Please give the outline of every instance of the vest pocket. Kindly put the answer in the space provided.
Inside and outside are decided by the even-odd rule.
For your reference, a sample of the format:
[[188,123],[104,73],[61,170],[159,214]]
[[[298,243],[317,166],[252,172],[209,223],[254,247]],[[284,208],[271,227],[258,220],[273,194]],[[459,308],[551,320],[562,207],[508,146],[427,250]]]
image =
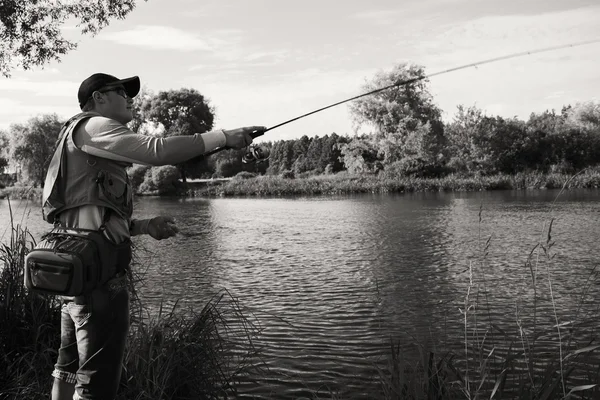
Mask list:
[[125,212],[128,210],[131,204],[128,187],[128,180],[123,180],[123,178],[107,171],[101,170],[98,174],[96,181],[98,183],[99,195],[100,199],[114,205],[119,209]]

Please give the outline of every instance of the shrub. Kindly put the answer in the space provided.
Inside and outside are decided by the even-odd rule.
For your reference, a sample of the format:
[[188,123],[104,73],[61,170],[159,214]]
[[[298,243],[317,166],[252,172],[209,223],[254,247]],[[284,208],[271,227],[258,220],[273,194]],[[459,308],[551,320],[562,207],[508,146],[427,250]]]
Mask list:
[[172,166],[159,166],[151,169],[152,173],[152,180],[159,194],[174,194],[179,187],[179,179],[180,175],[179,171],[176,167]]
[[150,169],[151,167],[137,164],[130,167],[127,171],[131,182],[132,188],[135,193],[139,192],[140,185],[144,182],[146,174]]
[[154,192],[158,189],[157,188],[153,180],[152,173],[152,169],[150,168],[145,173],[143,181],[138,188],[138,193],[147,193]]
[[285,170],[281,172],[280,176],[285,179],[295,179],[295,175],[294,171],[290,170]]
[[239,180],[241,180],[255,178],[257,175],[258,174],[247,171],[242,171],[235,175],[234,179]]
[[236,161],[227,159],[225,160],[218,160],[216,167],[216,175],[219,177],[231,177],[235,175],[240,172],[241,166],[241,161]]

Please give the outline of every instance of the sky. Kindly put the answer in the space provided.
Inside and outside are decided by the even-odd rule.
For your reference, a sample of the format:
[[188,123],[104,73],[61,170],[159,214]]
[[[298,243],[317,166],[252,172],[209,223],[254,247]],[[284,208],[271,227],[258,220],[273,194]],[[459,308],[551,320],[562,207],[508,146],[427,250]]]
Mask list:
[[[193,88],[205,96],[216,111],[215,128],[231,129],[242,126],[259,125],[270,127],[327,105],[364,93],[364,84],[381,71],[390,71],[396,64],[406,62],[422,65],[429,74],[492,58],[549,47],[600,39],[600,2],[596,0],[289,0],[138,0],[136,8],[123,20],[115,20],[96,36],[83,36],[72,21],[63,26],[64,35],[79,46],[60,60],[29,71],[14,70],[10,78],[0,78],[0,130],[40,114],[55,113],[65,119],[79,112],[76,95],[80,82],[97,71],[123,78],[138,75],[146,88],[156,93],[163,90]],[[479,107],[489,115],[527,119],[531,113],[554,109],[558,111],[565,105],[598,100],[600,93],[600,42],[495,62],[435,76],[429,80],[429,88],[446,121],[451,121],[459,105]],[[353,122],[346,103],[267,132],[263,138],[274,141],[331,134],[350,135],[362,132]]]

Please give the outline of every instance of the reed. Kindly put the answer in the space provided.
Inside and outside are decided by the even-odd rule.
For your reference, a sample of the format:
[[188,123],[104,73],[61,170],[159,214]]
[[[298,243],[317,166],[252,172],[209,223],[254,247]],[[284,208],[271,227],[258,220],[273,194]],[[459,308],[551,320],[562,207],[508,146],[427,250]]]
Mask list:
[[[130,330],[118,399],[215,399],[236,395],[236,383],[246,375],[260,371],[260,349],[255,346],[253,340],[261,328],[229,292],[223,291],[216,294],[199,312],[173,309],[166,313],[161,310],[157,315],[150,315],[134,287],[143,284],[145,270],[134,262],[130,278],[130,289],[132,301]],[[49,398],[52,382],[51,374],[56,359],[60,336],[60,303],[56,297],[38,295],[27,291],[23,284],[23,258],[35,245],[35,240],[25,227],[14,224],[11,212],[11,237],[0,248],[0,399],[36,400]]]
[[49,390],[49,376],[54,364],[59,343],[60,305],[54,298],[37,296],[26,291],[23,282],[23,264],[25,256],[36,242],[26,228],[14,224],[11,209],[11,229],[8,243],[3,243],[0,248],[0,389],[0,398],[17,399],[29,399],[48,398]]
[[[599,308],[583,307],[595,302],[592,289],[598,282],[600,275],[594,268],[583,286],[576,306],[568,317],[559,318],[553,271],[557,269],[552,231],[553,218],[544,227],[539,243],[534,245],[524,265],[530,281],[523,283],[525,292],[533,295],[514,299],[515,308],[503,312],[514,314],[514,326],[502,328],[496,324],[490,314],[494,304],[489,295],[489,279],[486,272],[493,266],[488,259],[491,239],[479,237],[479,256],[467,269],[465,296],[457,314],[454,310],[451,318],[462,325],[462,340],[440,345],[441,349],[415,341],[412,345],[418,347],[421,357],[409,360],[400,350],[400,340],[392,340],[388,360],[388,366],[380,371],[380,381],[386,399],[505,399],[568,399],[572,398],[589,399],[600,398],[600,377]],[[478,224],[482,225],[482,212],[480,208]],[[563,190],[569,182],[563,183]]]

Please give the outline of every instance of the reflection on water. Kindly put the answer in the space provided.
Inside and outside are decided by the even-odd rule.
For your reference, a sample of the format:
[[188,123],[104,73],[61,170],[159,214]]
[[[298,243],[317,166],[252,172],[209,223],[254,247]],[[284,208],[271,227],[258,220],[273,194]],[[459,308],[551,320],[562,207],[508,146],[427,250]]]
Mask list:
[[[474,279],[471,293],[488,306],[485,316],[507,332],[516,329],[516,315],[526,318],[533,309],[532,270],[539,283],[537,306],[541,324],[549,326],[555,322],[547,284],[550,276],[558,314],[568,319],[580,303],[582,291],[600,253],[595,243],[600,233],[596,203],[600,196],[598,191],[571,191],[556,198],[558,191],[507,191],[480,193],[442,193],[282,199],[138,199],[137,216],[175,215],[182,233],[175,238],[159,243],[147,237],[135,238],[139,256],[148,267],[148,278],[142,291],[145,298],[154,305],[171,305],[179,298],[183,307],[201,308],[212,295],[225,287],[257,316],[264,330],[257,344],[264,347],[269,374],[259,377],[262,385],[242,387],[249,397],[268,397],[273,393],[290,398],[309,397],[321,387],[320,397],[336,390],[353,398],[373,398],[378,391],[377,368],[385,364],[391,337],[402,341],[407,357],[417,353],[412,343],[428,340],[446,346],[460,345],[464,327],[459,308],[464,306],[471,271]],[[553,259],[547,263],[544,252],[536,251],[530,268],[526,261],[538,242],[546,243],[549,220],[554,219],[551,238]],[[25,219],[36,235],[47,227],[35,223],[40,211],[33,209]],[[0,203],[0,217],[6,222],[6,203]],[[593,301],[580,312],[598,312]],[[12,205],[23,215],[24,206]]]

